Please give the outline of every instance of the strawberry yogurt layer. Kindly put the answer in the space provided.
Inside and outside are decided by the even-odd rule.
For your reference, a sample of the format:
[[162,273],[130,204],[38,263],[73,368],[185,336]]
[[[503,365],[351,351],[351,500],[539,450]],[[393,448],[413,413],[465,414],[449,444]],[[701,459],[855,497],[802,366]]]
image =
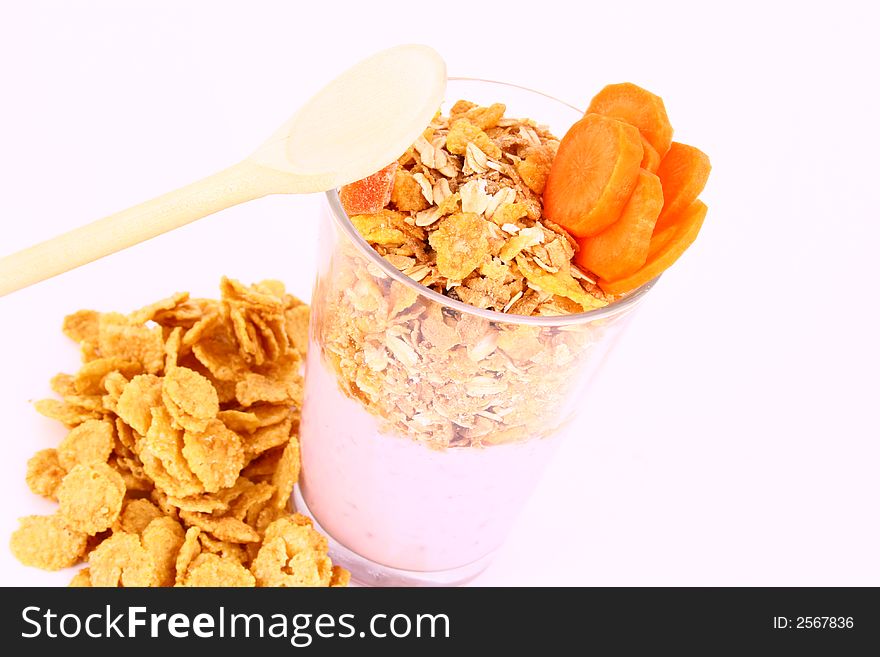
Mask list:
[[499,547],[538,479],[557,442],[551,438],[485,448],[435,449],[405,437],[386,434],[376,417],[341,392],[334,373],[321,362],[319,345],[311,344],[307,361],[304,410],[301,423],[302,465],[300,491],[311,513],[325,531],[348,549],[379,564],[410,571],[439,571],[457,568],[480,559]]

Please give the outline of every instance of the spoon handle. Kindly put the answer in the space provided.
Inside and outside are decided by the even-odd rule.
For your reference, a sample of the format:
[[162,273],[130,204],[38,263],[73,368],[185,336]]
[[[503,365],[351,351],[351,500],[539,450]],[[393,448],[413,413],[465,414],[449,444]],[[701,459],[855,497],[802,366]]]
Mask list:
[[45,241],[0,259],[0,297],[9,293],[77,267],[159,235],[226,208],[279,191],[274,172],[250,160],[245,160],[240,163],[186,186]]

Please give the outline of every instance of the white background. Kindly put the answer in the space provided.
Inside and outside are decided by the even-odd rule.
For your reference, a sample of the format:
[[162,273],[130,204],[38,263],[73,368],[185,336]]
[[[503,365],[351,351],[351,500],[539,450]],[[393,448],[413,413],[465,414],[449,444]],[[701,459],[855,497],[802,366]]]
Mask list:
[[[425,42],[443,53],[451,75],[500,79],[542,90],[583,107],[605,83],[630,80],[663,95],[679,140],[697,145],[711,155],[714,168],[703,198],[711,208],[700,238],[650,295],[593,387],[577,437],[565,443],[499,556],[476,584],[723,585],[880,585],[877,274],[880,237],[877,13],[872,3],[735,3],[725,10],[708,3],[640,2],[533,2],[410,2],[357,4],[349,10],[330,2],[3,2],[0,18],[0,256],[154,196],[233,163],[244,156],[328,79],[371,52],[402,42]],[[4,546],[20,515],[49,512],[53,505],[31,494],[24,484],[25,462],[34,450],[57,444],[65,431],[32,411],[29,402],[48,395],[51,375],[76,369],[78,354],[59,331],[63,315],[77,309],[129,310],[179,289],[210,296],[224,272],[248,282],[276,276],[307,299],[313,279],[318,197],[271,197],[233,209],[0,300],[0,532]],[[21,567],[3,547],[0,551],[0,583],[24,585],[66,584],[71,573],[46,573]]]

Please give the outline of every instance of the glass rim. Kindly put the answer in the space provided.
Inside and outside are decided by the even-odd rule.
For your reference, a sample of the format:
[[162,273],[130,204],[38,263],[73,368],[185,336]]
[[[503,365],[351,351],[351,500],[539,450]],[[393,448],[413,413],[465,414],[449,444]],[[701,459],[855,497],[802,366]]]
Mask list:
[[[476,307],[442,294],[417,282],[396,268],[367,243],[350,220],[339,199],[338,189],[334,188],[324,193],[334,220],[337,225],[372,263],[379,267],[384,274],[400,283],[409,287],[419,294],[443,305],[461,312],[475,315],[493,322],[543,327],[563,326],[588,323],[620,314],[635,306],[659,280],[659,275],[621,298],[604,307],[574,314],[541,316],[529,316],[512,314]],[[574,106],[547,94],[519,85],[479,78],[449,77],[448,81],[469,82],[477,82],[522,90],[558,103],[578,112],[582,111]]]

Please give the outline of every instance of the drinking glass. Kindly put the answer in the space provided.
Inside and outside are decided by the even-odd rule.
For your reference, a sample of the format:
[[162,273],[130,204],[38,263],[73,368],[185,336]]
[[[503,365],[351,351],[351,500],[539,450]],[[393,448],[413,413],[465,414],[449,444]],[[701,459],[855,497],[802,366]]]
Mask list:
[[[655,280],[605,308],[571,315],[527,317],[480,309],[435,292],[399,271],[366,243],[349,220],[335,191],[328,192],[319,242],[319,269],[313,296],[301,428],[302,475],[293,497],[298,510],[309,516],[329,538],[333,560],[351,570],[355,580],[371,585],[454,585],[470,580],[488,565],[573,420],[591,406],[587,388],[602,360]],[[460,97],[484,105],[503,101],[507,116],[530,117],[561,136],[583,112],[549,96],[513,85],[481,80],[449,79],[444,110]],[[589,440],[588,428],[582,427],[576,439]]]

